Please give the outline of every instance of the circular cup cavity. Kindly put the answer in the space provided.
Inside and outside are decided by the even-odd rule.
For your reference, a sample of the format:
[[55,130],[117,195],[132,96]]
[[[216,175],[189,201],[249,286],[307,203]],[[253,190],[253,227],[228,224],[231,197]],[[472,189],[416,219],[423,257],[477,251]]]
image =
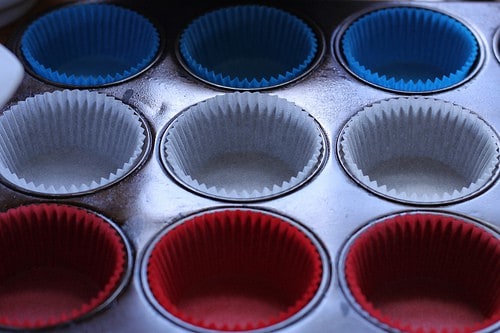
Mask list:
[[111,185],[121,180],[136,168],[145,155],[149,145],[146,124],[133,109],[112,97],[100,93],[81,90],[65,90],[46,93],[29,98],[14,105],[0,116],[0,174],[3,180],[17,189],[31,193],[52,196],[63,196],[85,194]]
[[393,332],[429,333],[489,331],[500,319],[500,243],[498,235],[477,223],[461,217],[435,212],[411,212],[391,216],[371,224],[353,236],[343,254],[341,279],[348,298],[359,311],[370,321]]
[[165,132],[161,142],[162,161],[170,174],[182,184],[198,193],[219,199],[234,201],[242,201],[268,199],[292,190],[310,179],[319,168],[325,149],[322,132],[313,118],[299,107],[287,100],[266,94],[245,92],[237,92],[216,96],[191,107],[176,117]]
[[150,67],[159,52],[160,44],[159,33],[153,24],[146,18],[132,10],[108,4],[80,4],[65,7],[53,11],[37,19],[26,29],[21,38],[20,45],[20,50],[29,70],[42,79],[58,85],[73,87],[95,87],[107,85],[124,81],[133,77]]
[[293,81],[302,77],[309,71],[320,58],[323,46],[321,39],[315,31],[301,19],[287,12],[280,9],[259,5],[240,5],[220,9],[207,13],[196,19],[184,30],[180,37],[178,45],[179,60],[190,73],[206,83],[229,89],[242,89],[249,90],[275,87]]
[[497,28],[496,32],[493,38],[493,51],[498,61],[500,62],[500,27],[498,28]]
[[408,97],[384,100],[366,107],[351,118],[344,127],[339,138],[338,151],[343,166],[353,179],[368,190],[387,198],[402,202],[421,205],[449,203],[468,198],[487,188],[498,177],[500,158],[500,144],[496,133],[480,118],[470,111],[449,102],[423,97]]
[[304,315],[318,298],[318,291],[321,287],[322,277],[326,272],[324,257],[317,244],[304,229],[276,215],[256,210],[238,209],[219,209],[191,216],[160,233],[149,246],[142,266],[143,282],[152,302],[160,312],[170,319],[190,329],[208,329],[222,331],[245,331],[271,327],[282,327]]
[[389,7],[368,12],[347,23],[337,38],[337,52],[346,69],[361,80],[378,87],[397,92],[410,93],[423,93],[434,92],[454,87],[464,82],[476,72],[482,57],[478,40],[472,31],[461,22],[446,14],[420,7]]
[[0,255],[1,259],[0,278],[0,328],[21,330],[45,328],[64,325],[74,321],[89,318],[109,305],[124,287],[127,281],[131,262],[130,249],[126,240],[114,225],[100,216],[78,207],[55,204],[34,204],[13,208],[0,214]]

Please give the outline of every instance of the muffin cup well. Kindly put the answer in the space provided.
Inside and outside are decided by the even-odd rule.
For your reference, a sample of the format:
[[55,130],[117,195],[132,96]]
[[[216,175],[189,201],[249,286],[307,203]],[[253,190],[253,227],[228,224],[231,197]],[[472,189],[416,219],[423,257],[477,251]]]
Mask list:
[[112,97],[100,93],[81,90],[66,90],[42,94],[31,97],[14,105],[0,116],[0,173],[4,180],[18,189],[37,194],[56,196],[82,194],[108,186],[122,179],[136,167],[148,148],[147,128],[143,120],[133,109]]
[[294,104],[284,99],[265,94],[244,92],[220,95],[209,99],[193,106],[178,115],[166,130],[160,144],[163,163],[168,171],[185,186],[199,193],[220,199],[237,201],[266,199],[286,192],[306,182],[319,168],[325,153],[325,147],[322,133],[318,125],[310,115]]
[[37,329],[58,326],[89,317],[106,307],[123,289],[129,274],[131,262],[129,245],[117,227],[98,215],[77,207],[57,204],[33,204],[14,208],[0,214],[0,251],[1,255],[0,276],[0,327],[7,329]]
[[390,331],[418,333],[471,332],[486,329],[500,320],[500,242],[497,234],[475,222],[461,217],[437,212],[409,212],[388,217],[369,225],[353,236],[344,251],[341,263],[341,279],[349,300],[370,320],[383,327],[388,327]]
[[420,7],[388,7],[365,13],[346,25],[345,30],[341,31],[337,40],[337,51],[346,68],[355,75],[373,85],[398,92],[415,93],[432,92],[450,88],[465,81],[476,69],[482,57],[478,40],[469,28],[456,19],[446,14]]
[[157,235],[147,249],[142,267],[143,284],[154,305],[166,316],[184,326],[226,331],[247,331],[286,323],[300,312],[308,311],[319,289],[326,270],[323,257],[316,242],[300,227],[276,215],[256,210],[242,209],[219,209],[202,213],[186,218]]
[[78,4],[57,9],[35,20],[25,31],[20,42],[20,51],[30,70],[43,79],[56,84],[74,87],[95,87],[120,82],[135,76],[150,66],[159,52],[160,44],[160,37],[158,31],[150,21],[134,11],[113,5],[105,4]]
[[423,97],[407,97],[380,101],[364,108],[350,119],[339,136],[338,147],[340,158],[345,169],[356,181],[367,189],[390,199],[415,204],[437,204],[448,203],[467,198],[483,190],[497,178],[499,172],[500,156],[500,142],[495,132],[480,118],[470,111],[449,102]]
[[295,80],[307,73],[322,52],[322,42],[315,31],[301,19],[289,13],[279,9],[260,5],[238,5],[217,10],[207,13],[193,21],[183,32],[179,40],[179,59],[188,71],[201,80],[221,87],[233,89],[257,89],[273,87]]

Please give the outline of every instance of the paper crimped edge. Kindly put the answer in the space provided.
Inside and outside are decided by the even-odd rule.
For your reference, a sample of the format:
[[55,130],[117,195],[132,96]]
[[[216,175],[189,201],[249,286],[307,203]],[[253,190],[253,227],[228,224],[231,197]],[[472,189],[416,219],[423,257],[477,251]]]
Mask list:
[[[264,198],[280,194],[301,184],[312,175],[320,163],[324,153],[323,138],[318,126],[308,113],[289,101],[275,96],[259,93],[237,92],[217,96],[195,105],[188,109],[176,119],[166,133],[162,145],[162,150],[168,169],[186,185],[196,190],[211,196],[239,200]],[[201,182],[193,175],[189,174],[182,159],[191,158],[197,158],[206,152],[188,151],[182,143],[180,148],[176,146],[182,136],[188,142],[195,139],[186,137],[187,133],[194,133],[201,138],[200,126],[206,127],[207,123],[216,121],[226,123],[237,114],[242,115],[246,113],[251,115],[256,128],[268,127],[270,136],[275,134],[279,126],[296,126],[293,128],[303,128],[303,136],[308,137],[311,144],[307,147],[309,158],[294,175],[277,184],[270,184],[260,189],[249,190],[245,189],[235,190],[228,190],[216,184],[211,185]],[[194,129],[185,125],[189,122],[183,120],[183,117],[193,117]],[[220,135],[217,141],[236,143]],[[271,122],[261,122],[264,115],[272,118]],[[254,142],[260,139],[255,137],[245,141]],[[304,154],[303,150],[295,151],[295,155]],[[289,133],[287,138],[293,138],[293,134]],[[256,125],[260,118],[260,126]],[[219,126],[218,131],[225,126]],[[278,157],[271,153],[271,157]],[[282,134],[287,133],[285,128]],[[260,151],[255,151],[260,153],[267,153]]]
[[[153,60],[160,47],[160,37],[158,31],[148,19],[129,9],[109,4],[76,4],[72,6],[56,10],[38,19],[27,28],[22,37],[21,48],[23,55],[35,73],[50,81],[73,86],[87,87],[104,85],[124,80],[137,74],[147,67]],[[118,73],[103,73],[99,75],[86,75],[61,72],[42,63],[31,52],[31,44],[40,44],[39,39],[58,31],[47,31],[42,35],[39,31],[58,29],[67,30],[66,24],[75,25],[81,17],[90,25],[87,29],[95,29],[93,18],[94,16],[98,19],[103,17],[121,23],[125,22],[142,34],[150,34],[144,38],[150,39],[148,50],[140,60],[132,62],[129,67]],[[79,38],[80,31],[69,31],[67,38]],[[122,42],[130,44],[130,39]],[[94,34],[103,33],[100,30]]]
[[[71,244],[70,238],[78,239],[75,243],[82,243],[81,239],[86,241],[82,244],[91,245],[88,249],[80,249],[88,254],[92,254],[92,249],[103,249],[102,243],[112,247],[112,256],[100,263],[101,266],[111,259],[114,269],[106,275],[107,279],[102,283],[92,297],[84,301],[80,305],[52,315],[45,318],[40,318],[36,320],[27,318],[21,319],[0,315],[0,325],[4,329],[10,329],[14,328],[18,330],[45,329],[80,319],[96,310],[112,297],[114,292],[124,278],[125,272],[128,268],[127,261],[128,252],[123,238],[106,220],[92,212],[75,206],[60,204],[41,203],[15,207],[0,213],[0,223],[9,234],[27,239],[40,238],[39,231],[46,229],[52,229],[59,234],[55,239],[65,236],[67,241],[60,243],[66,245]],[[77,231],[86,230],[83,236]],[[44,243],[39,241],[38,247]]]
[[[281,84],[290,81],[304,73],[312,63],[318,51],[318,41],[314,32],[307,24],[297,17],[280,9],[259,5],[239,5],[209,12],[201,16],[192,22],[183,32],[180,39],[179,46],[180,52],[187,66],[199,77],[212,83],[228,87],[235,88],[252,89],[269,87]],[[212,28],[216,33],[223,32],[220,36],[224,36],[224,32],[221,28],[221,22],[226,22],[228,26],[232,23],[230,17],[236,15],[245,17],[251,14],[256,20],[260,20],[255,23],[258,30],[262,26],[274,25],[276,29],[270,29],[271,32],[275,30],[283,30],[289,34],[294,32],[304,34],[301,39],[307,39],[307,43],[310,44],[309,51],[302,61],[289,68],[284,72],[272,74],[265,77],[236,77],[212,69],[199,61],[189,50],[187,44],[193,42],[194,35],[200,39],[205,38],[204,34]],[[267,34],[267,38],[272,38],[272,35]],[[288,29],[284,30],[286,26]]]
[[[448,202],[455,201],[468,196],[480,190],[497,176],[500,166],[500,143],[498,138],[491,128],[480,118],[472,112],[453,103],[435,99],[422,97],[404,97],[380,101],[364,108],[351,118],[342,131],[339,142],[341,158],[348,172],[359,182],[366,187],[385,196],[395,199],[419,204]],[[353,151],[350,147],[354,140],[366,135],[366,131],[383,129],[389,118],[394,117],[401,119],[402,115],[416,119],[425,116],[436,119],[448,128],[440,128],[444,140],[448,136],[442,131],[453,129],[458,132],[466,125],[468,129],[472,128],[476,137],[483,144],[478,147],[470,147],[466,152],[470,153],[473,148],[481,148],[482,161],[470,160],[469,164],[477,162],[471,172],[480,174],[469,185],[461,188],[456,188],[449,192],[439,192],[418,194],[413,192],[408,193],[388,186],[370,177],[359,164],[364,157]],[[379,136],[390,135],[390,131],[405,131],[405,128],[386,128]],[[436,148],[436,144],[442,142],[429,142],[427,146],[420,146],[421,152],[426,147],[430,150]],[[449,166],[462,175],[456,167],[467,168],[466,164]],[[397,157],[412,157],[411,155],[395,156],[391,154],[390,158]],[[378,144],[370,141],[369,147]],[[414,157],[433,158],[423,155]],[[457,152],[464,153],[464,150],[457,150]],[[465,141],[467,136],[462,135]],[[460,149],[467,148],[461,145]]]
[[[443,89],[454,85],[465,79],[475,62],[479,52],[479,48],[477,40],[471,31],[460,22],[452,17],[442,13],[428,9],[413,7],[393,7],[379,10],[369,13],[353,22],[351,24],[344,34],[341,41],[343,53],[351,69],[362,78],[372,83],[386,88],[409,92],[423,92]],[[448,29],[460,33],[464,40],[471,44],[471,49],[469,54],[460,67],[449,73],[431,78],[424,78],[416,80],[400,78],[400,79],[377,72],[360,63],[357,58],[353,55],[353,46],[346,36],[351,33],[354,27],[363,27],[362,24],[366,24],[365,29],[370,29],[370,23],[375,24],[374,22],[366,22],[367,18],[373,20],[378,19],[377,23],[386,26],[387,20],[392,19],[394,20],[404,16],[410,22],[422,24],[422,28],[430,30],[429,33],[433,33],[437,30]],[[437,44],[448,42],[445,40],[435,40]],[[437,47],[447,49],[442,45],[433,45],[428,47]],[[360,42],[363,40],[354,40],[353,42]]]
[[[428,332],[474,332],[495,324],[500,317],[500,310],[491,305],[491,309],[484,319],[464,325],[450,325],[438,327],[426,327],[426,325],[413,325],[410,320],[396,319],[380,310],[373,301],[373,288],[362,288],[364,278],[373,278],[373,275],[365,275],[370,269],[360,269],[368,263],[371,268],[383,266],[390,266],[393,272],[410,267],[406,261],[399,260],[395,263],[394,253],[418,254],[423,259],[434,251],[445,256],[439,260],[435,260],[434,265],[439,265],[440,270],[434,272],[443,273],[443,268],[450,268],[457,259],[457,245],[459,245],[459,253],[464,254],[467,258],[465,266],[460,268],[462,272],[450,273],[468,281],[470,285],[481,286],[485,292],[482,296],[488,295],[491,288],[486,287],[495,284],[495,277],[494,268],[499,267],[494,263],[499,260],[494,251],[499,249],[498,235],[492,233],[471,221],[465,220],[458,216],[427,212],[413,213],[408,212],[386,217],[356,235],[346,253],[343,274],[354,302],[370,317],[378,322],[393,328],[407,332],[423,333]],[[474,263],[485,261],[484,267],[489,267],[493,269],[485,269],[482,275],[475,275],[477,270],[464,268]],[[427,266],[426,271],[418,269],[423,274],[428,276],[431,266]],[[483,304],[476,303],[477,309],[482,308]],[[431,241],[439,246],[428,246]],[[386,270],[385,275],[390,276]],[[364,265],[359,262],[364,261]]]
[[[83,90],[66,90],[62,91],[49,92],[29,98],[16,104],[0,116],[0,137],[7,140],[0,139],[0,174],[10,183],[25,190],[42,194],[61,195],[77,194],[101,188],[122,178],[137,164],[146,146],[147,134],[142,120],[129,106],[114,98],[100,93]],[[130,144],[134,146],[130,155],[122,160],[120,167],[111,170],[107,176],[93,179],[86,183],[70,184],[58,186],[51,184],[45,184],[33,179],[27,179],[20,177],[6,165],[5,160],[10,158],[2,146],[11,144],[6,131],[13,133],[20,128],[25,129],[22,142],[16,142],[22,152],[22,144],[31,144],[29,138],[31,128],[30,123],[37,119],[46,119],[46,122],[62,117],[59,121],[66,119],[71,120],[70,109],[75,110],[74,115],[78,117],[83,124],[88,125],[92,122],[99,124],[99,117],[115,118],[121,122],[122,127],[118,129],[117,135],[122,131],[128,135],[132,135]],[[112,128],[102,129],[100,138],[90,138],[93,148],[101,148],[101,143],[111,142]],[[77,140],[86,140],[84,130],[92,130],[91,127],[86,127],[79,133],[73,133],[78,136]],[[58,128],[45,128],[46,133]],[[86,113],[94,113],[86,118]]]
[[[320,248],[312,241],[311,236],[301,230],[285,219],[254,210],[217,210],[190,218],[163,235],[154,243],[146,269],[148,286],[161,307],[174,316],[190,324],[205,328],[224,331],[246,331],[271,326],[288,319],[307,306],[319,289],[324,271]],[[246,247],[241,248],[243,253],[254,254],[250,259],[246,256],[244,267],[262,256],[255,256],[255,252],[270,254],[269,258],[259,260],[259,265],[265,265],[266,261],[275,269],[276,263],[288,267],[295,262],[302,262],[299,257],[310,258],[303,268],[307,268],[309,277],[302,281],[307,281],[306,285],[299,286],[300,293],[296,294],[286,307],[276,314],[264,316],[259,320],[243,320],[239,323],[230,323],[205,318],[190,311],[186,312],[178,304],[179,299],[174,299],[176,282],[192,281],[194,276],[198,277],[207,275],[207,270],[202,270],[196,275],[186,267],[176,268],[180,262],[186,262],[179,255],[175,255],[176,251],[199,261],[199,253],[207,255],[207,250],[211,255],[202,259],[204,263],[213,261],[212,265],[205,265],[209,273],[213,273],[213,268],[223,262],[226,269],[223,276],[238,268],[241,263],[240,256],[234,256],[233,245],[238,248],[242,241],[252,239],[253,249]],[[281,252],[293,247],[296,258],[283,259]],[[229,260],[213,255],[220,251],[224,254],[233,255],[234,260]],[[216,247],[219,251],[214,251],[209,247]],[[176,296],[182,298],[184,291]],[[230,238],[234,242],[226,243]],[[173,283],[164,283],[167,281],[176,281]]]

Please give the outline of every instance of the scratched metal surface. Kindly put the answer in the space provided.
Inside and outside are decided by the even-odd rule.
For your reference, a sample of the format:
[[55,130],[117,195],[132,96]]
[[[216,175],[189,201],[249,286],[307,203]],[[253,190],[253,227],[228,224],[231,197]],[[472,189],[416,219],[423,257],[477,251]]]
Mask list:
[[[180,32],[190,21],[207,10],[239,2],[219,1],[204,2],[184,1],[182,6],[161,2],[113,1],[139,11],[153,19],[163,31],[164,47],[158,60],[149,70],[132,80],[96,90],[112,95],[131,105],[147,119],[154,142],[147,158],[139,168],[125,179],[110,187],[93,193],[74,197],[56,198],[28,195],[0,183],[0,211],[26,203],[45,202],[67,203],[89,208],[106,216],[119,224],[134,248],[134,265],[132,275],[124,292],[103,311],[89,318],[49,331],[60,332],[185,332],[189,331],[163,316],[151,306],[142,288],[140,270],[146,246],[156,233],[181,218],[202,210],[228,206],[262,208],[290,218],[308,228],[319,240],[325,249],[329,273],[314,306],[299,319],[282,327],[266,329],[289,333],[308,332],[384,332],[381,328],[368,321],[349,304],[339,282],[339,257],[344,244],[356,230],[381,217],[400,212],[414,210],[431,210],[467,216],[498,231],[500,227],[500,185],[498,180],[487,190],[465,201],[441,206],[425,207],[397,203],[369,193],[350,178],[342,168],[336,154],[337,137],[345,122],[364,106],[379,100],[402,95],[370,86],[352,77],[339,62],[333,50],[336,32],[349,16],[362,10],[397,4],[399,2],[309,1],[267,1],[271,5],[289,10],[315,23],[322,32],[325,40],[325,52],[318,66],[303,79],[295,83],[266,91],[293,102],[311,114],[321,125],[327,136],[328,150],[325,165],[313,179],[295,191],[274,199],[244,204],[231,204],[197,195],[180,186],[166,174],[161,165],[157,143],[163,129],[174,116],[191,105],[227,91],[200,82],[187,73],[180,65],[175,54],[176,40]],[[433,97],[456,103],[477,113],[498,132],[500,128],[500,62],[494,55],[494,34],[500,27],[500,2],[416,2],[410,4],[438,9],[457,17],[470,26],[480,38],[484,61],[478,73],[466,83],[454,89],[431,94]],[[27,73],[16,95],[4,109],[16,102],[38,93],[63,89],[43,82]],[[6,45],[16,51],[19,31]],[[497,325],[487,331],[500,330]]]

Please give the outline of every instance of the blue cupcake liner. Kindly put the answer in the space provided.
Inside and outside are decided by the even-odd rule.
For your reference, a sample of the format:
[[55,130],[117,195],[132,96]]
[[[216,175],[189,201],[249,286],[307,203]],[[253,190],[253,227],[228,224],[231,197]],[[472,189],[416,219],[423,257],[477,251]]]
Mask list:
[[395,7],[378,10],[365,15],[353,22],[346,30],[342,37],[341,44],[344,57],[351,71],[366,81],[385,88],[407,92],[426,92],[438,90],[450,87],[462,81],[467,77],[474,65],[479,53],[478,43],[472,32],[463,24],[448,15],[422,8],[412,7]]
[[100,86],[121,81],[136,75],[149,66],[153,61],[159,49],[160,39],[158,31],[150,21],[134,11],[113,5],[103,4],[82,4],[63,8],[52,12],[38,19],[30,25],[24,33],[21,40],[21,52],[34,73],[47,80],[64,85],[84,87]]
[[183,32],[179,41],[179,51],[183,61],[189,71],[200,79],[213,84],[230,88],[255,89],[270,87],[286,83],[304,74],[313,62],[318,52],[318,40],[313,30],[302,20],[291,14],[279,9],[256,5],[242,5],[217,10],[206,14],[193,21]]

